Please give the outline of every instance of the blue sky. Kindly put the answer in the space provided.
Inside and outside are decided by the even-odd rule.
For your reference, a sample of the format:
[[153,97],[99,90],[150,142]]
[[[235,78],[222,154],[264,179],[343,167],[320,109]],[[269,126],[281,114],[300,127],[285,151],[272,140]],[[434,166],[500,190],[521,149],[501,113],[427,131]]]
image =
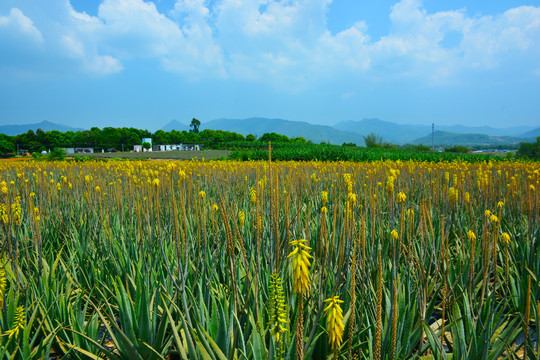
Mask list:
[[519,125],[540,126],[540,1],[501,0],[497,1],[385,0],[105,0],[1,0],[0,5],[0,124],[33,123],[45,120],[81,127],[131,126],[154,131],[174,119],[188,124],[193,116],[204,122],[220,117],[239,118],[259,116],[333,125],[341,121],[376,117],[398,123],[488,125],[499,127]]

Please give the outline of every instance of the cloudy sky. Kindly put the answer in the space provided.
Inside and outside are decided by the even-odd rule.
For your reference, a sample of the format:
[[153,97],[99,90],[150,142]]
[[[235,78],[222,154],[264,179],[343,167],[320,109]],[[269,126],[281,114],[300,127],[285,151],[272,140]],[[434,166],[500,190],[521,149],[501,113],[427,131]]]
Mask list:
[[33,123],[45,120],[81,127],[130,126],[155,130],[174,119],[188,124],[193,116],[204,122],[220,117],[241,118],[260,116],[327,124],[373,117],[400,123],[488,125],[499,127],[518,125],[540,126],[540,1],[512,0],[423,0],[152,0],[0,0],[0,124]]

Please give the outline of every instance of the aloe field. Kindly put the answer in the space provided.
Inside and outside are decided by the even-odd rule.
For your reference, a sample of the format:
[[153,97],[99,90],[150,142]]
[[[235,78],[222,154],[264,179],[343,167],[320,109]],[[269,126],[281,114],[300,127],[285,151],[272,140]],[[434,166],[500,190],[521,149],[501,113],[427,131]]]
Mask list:
[[174,161],[44,162],[0,162],[0,358],[7,359],[522,359],[539,359],[538,338],[540,327],[540,164],[520,162],[430,162],[390,160],[369,162]]

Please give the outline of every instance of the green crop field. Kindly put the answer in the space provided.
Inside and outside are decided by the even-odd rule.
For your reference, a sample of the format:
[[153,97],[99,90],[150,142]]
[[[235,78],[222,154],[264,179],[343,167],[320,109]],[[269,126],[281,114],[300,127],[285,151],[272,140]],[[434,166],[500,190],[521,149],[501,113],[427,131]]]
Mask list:
[[306,359],[539,359],[537,343],[540,326],[540,163],[494,161],[418,161],[190,161],[0,161],[0,359]]

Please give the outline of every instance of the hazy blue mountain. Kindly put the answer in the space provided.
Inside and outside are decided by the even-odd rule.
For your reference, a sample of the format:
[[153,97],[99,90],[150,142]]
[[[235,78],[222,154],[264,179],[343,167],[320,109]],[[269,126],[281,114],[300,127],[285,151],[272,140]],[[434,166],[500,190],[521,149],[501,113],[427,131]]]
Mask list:
[[44,131],[48,131],[57,130],[62,132],[71,131],[81,131],[86,130],[81,128],[76,128],[61,124],[54,123],[47,121],[41,121],[43,122],[33,124],[11,125],[0,125],[0,133],[2,133],[11,136],[22,134],[27,132],[31,129],[35,132],[38,128]]
[[190,129],[189,125],[182,123],[176,120],[173,120],[171,121],[161,128],[161,130],[166,131],[168,132],[172,130],[183,131],[189,131]]
[[535,138],[539,136],[540,136],[540,127],[522,134],[521,136],[527,138]]
[[[334,127],[343,131],[352,131],[365,136],[370,133],[375,133],[383,137],[384,140],[392,143],[401,144],[412,142],[419,138],[424,136],[429,133],[431,137],[432,126],[428,125],[408,124],[399,124],[378,119],[364,119],[359,121],[347,121],[338,123]],[[477,127],[471,127],[463,125],[439,125],[435,124],[435,130],[449,133],[469,135],[472,134],[481,134],[494,137],[506,137],[510,136],[523,137],[523,132],[532,130],[532,127],[523,126],[503,128],[495,128],[487,126]],[[431,138],[428,143],[431,144]],[[493,141],[498,142],[495,138]]]
[[202,130],[207,129],[231,131],[246,135],[250,133],[259,137],[266,133],[274,132],[285,135],[289,137],[302,137],[315,143],[326,142],[340,145],[345,142],[353,142],[360,146],[364,144],[363,138],[358,134],[341,131],[330,126],[322,125],[316,125],[305,122],[263,118],[233,119],[229,119],[221,118],[202,123],[200,129]]
[[[514,143],[518,143],[526,140],[521,137],[499,136],[491,136],[483,134],[459,134],[443,131],[434,131],[434,142],[435,146],[445,145],[490,145]],[[432,135],[431,133],[423,137],[413,140],[413,144],[422,144],[431,146],[432,142]]]
[[431,126],[423,125],[404,125],[373,118],[371,119],[365,119],[358,121],[345,121],[334,125],[334,128],[344,131],[353,132],[357,133],[363,136],[374,133],[382,137],[384,141],[396,144],[404,144],[424,135],[431,130]]
[[437,131],[438,130],[445,131],[454,133],[463,134],[483,134],[491,136],[514,136],[519,137],[525,132],[533,129],[533,127],[525,126],[521,126],[501,128],[495,128],[488,126],[477,127],[473,127],[462,125],[441,125],[439,126],[435,125]]

